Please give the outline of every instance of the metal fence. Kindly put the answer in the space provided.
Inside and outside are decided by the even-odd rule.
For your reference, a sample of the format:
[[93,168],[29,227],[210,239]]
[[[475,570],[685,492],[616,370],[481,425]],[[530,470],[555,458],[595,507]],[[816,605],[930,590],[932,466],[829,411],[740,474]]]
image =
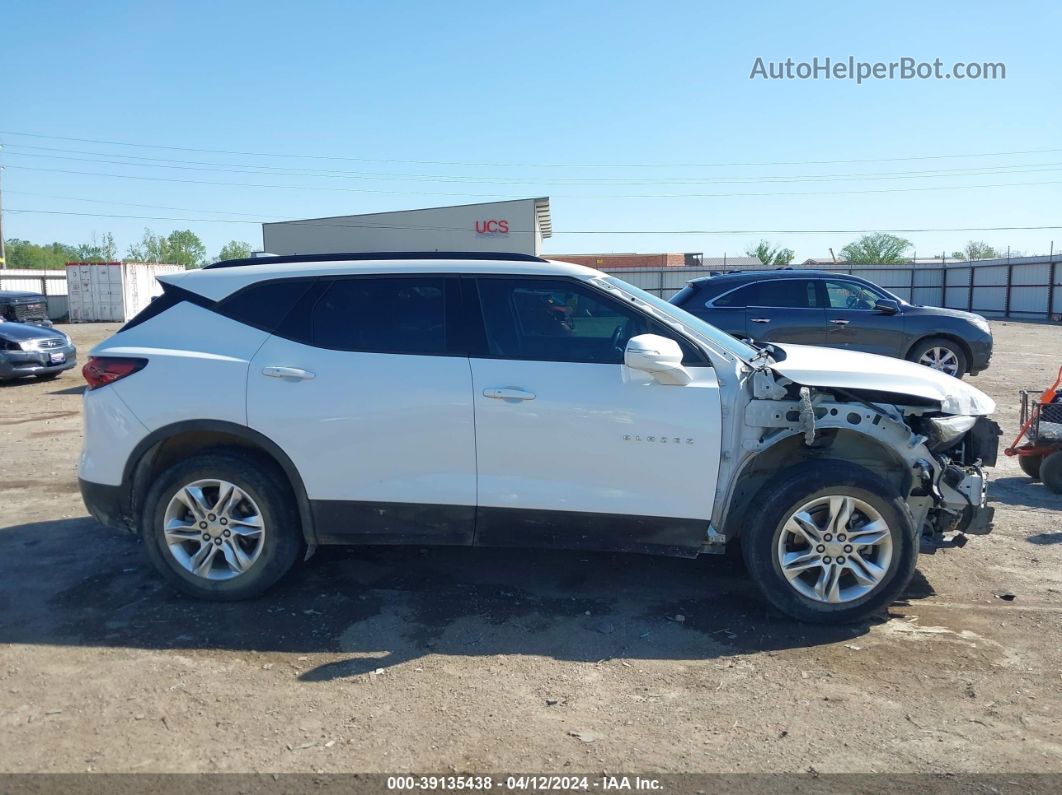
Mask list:
[[[815,269],[854,274],[870,280],[911,303],[937,306],[975,312],[986,316],[1033,320],[1062,320],[1062,256],[1055,255],[981,261],[942,265],[817,265]],[[53,320],[67,315],[67,283],[65,270],[0,270],[0,290],[21,290],[38,292],[48,297],[48,313]],[[690,280],[716,274],[718,270],[702,267],[611,268],[607,271],[632,284],[664,298],[670,298]],[[793,265],[797,271],[805,266]]]
[[[994,260],[942,265],[816,265],[814,269],[853,274],[869,280],[912,303],[970,311],[987,316],[1032,320],[1062,320],[1062,257],[1057,255]],[[669,299],[690,280],[720,273],[708,267],[648,268],[609,269],[609,273],[658,296]],[[793,265],[795,271],[806,266]]]
[[48,315],[51,320],[59,320],[68,314],[66,269],[53,270],[21,269],[0,270],[0,291],[22,291],[39,293],[47,297]]

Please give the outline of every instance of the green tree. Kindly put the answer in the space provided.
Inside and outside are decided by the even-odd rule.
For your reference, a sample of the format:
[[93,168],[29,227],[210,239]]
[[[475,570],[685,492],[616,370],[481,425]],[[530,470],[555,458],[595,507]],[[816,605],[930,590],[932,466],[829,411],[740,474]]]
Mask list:
[[177,264],[189,268],[201,267],[206,259],[206,248],[198,236],[189,230],[175,230],[166,237],[155,234],[151,229],[145,229],[141,241],[130,246],[127,253],[127,260],[132,261]]
[[251,255],[252,249],[251,244],[240,241],[233,240],[224,245],[217,256],[218,261],[247,258]]
[[74,247],[57,242],[44,245],[38,245],[25,240],[12,238],[5,240],[6,263],[8,268],[50,269],[63,268],[66,262],[78,260],[78,251]]
[[967,242],[963,249],[952,253],[952,258],[971,261],[975,260],[999,258],[1004,255],[999,252],[993,247],[981,241],[971,241]]
[[205,246],[197,235],[189,230],[174,230],[165,240],[164,251],[167,262],[182,265],[186,268],[197,268],[205,264],[207,253]]
[[909,262],[909,258],[905,253],[913,246],[910,241],[891,234],[883,233],[874,233],[862,237],[846,245],[840,252],[844,260],[856,264],[903,264]]
[[98,241],[94,235],[92,243],[83,243],[77,247],[77,260],[85,262],[114,262],[118,260],[117,246],[111,233],[106,233]]
[[747,256],[758,258],[761,263],[766,266],[785,266],[790,264],[794,258],[795,254],[792,249],[772,247],[770,243],[766,240],[761,240],[755,248],[751,248],[746,251]]
[[163,262],[165,240],[149,229],[145,228],[143,237],[140,241],[131,245],[127,251],[126,260],[136,262],[151,262],[158,263]]

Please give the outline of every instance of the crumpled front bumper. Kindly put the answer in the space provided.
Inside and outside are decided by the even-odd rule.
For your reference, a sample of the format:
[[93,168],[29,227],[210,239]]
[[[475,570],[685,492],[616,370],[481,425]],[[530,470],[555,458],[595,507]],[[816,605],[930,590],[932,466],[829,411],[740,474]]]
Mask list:
[[[954,527],[955,532],[973,535],[984,535],[990,533],[993,528],[994,508],[988,504],[987,493],[988,477],[979,465],[972,465],[965,468],[964,476],[950,489],[960,495],[965,504],[956,500],[951,501],[952,506],[957,504],[962,508],[959,520]],[[956,468],[953,464],[945,473],[945,482]],[[946,481],[942,491],[947,495],[949,485]]]
[[982,416],[958,448],[945,454],[948,458],[936,458],[935,465],[940,474],[931,490],[934,504],[923,533],[923,550],[928,551],[945,546],[964,546],[967,535],[987,535],[993,530],[995,508],[988,503],[988,478],[983,466],[994,466],[997,460],[1000,431],[998,424]]

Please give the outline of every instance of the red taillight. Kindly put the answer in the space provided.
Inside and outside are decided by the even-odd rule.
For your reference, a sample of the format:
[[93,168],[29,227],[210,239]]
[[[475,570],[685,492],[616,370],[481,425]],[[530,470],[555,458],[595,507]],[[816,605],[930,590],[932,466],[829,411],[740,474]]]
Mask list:
[[148,360],[141,358],[109,357],[91,357],[82,369],[83,376],[87,382],[89,391],[117,381],[142,369],[147,365]]

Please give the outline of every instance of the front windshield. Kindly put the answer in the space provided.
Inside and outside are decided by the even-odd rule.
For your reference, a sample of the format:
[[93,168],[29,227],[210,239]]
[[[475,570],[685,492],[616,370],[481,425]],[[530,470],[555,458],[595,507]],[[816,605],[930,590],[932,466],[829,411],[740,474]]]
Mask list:
[[742,342],[712,325],[659,297],[612,276],[605,276],[601,281],[642,301],[718,347],[746,361],[753,359],[759,353],[756,349]]

